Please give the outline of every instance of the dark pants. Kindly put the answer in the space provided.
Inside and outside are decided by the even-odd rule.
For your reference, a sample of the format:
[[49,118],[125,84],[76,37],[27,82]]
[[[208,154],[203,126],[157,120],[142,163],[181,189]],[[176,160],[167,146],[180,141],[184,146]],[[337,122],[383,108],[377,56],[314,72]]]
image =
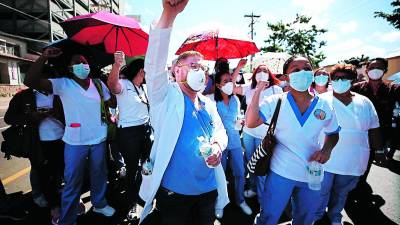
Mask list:
[[215,210],[215,204],[217,197],[217,192],[216,190],[206,193],[199,195],[191,196],[187,195],[183,195],[171,192],[164,188],[160,188],[157,194],[156,199],[157,206],[156,206],[160,213],[161,219],[161,225],[213,225],[215,219],[214,214]]
[[143,158],[147,158],[149,153],[147,151],[149,142],[150,142],[149,126],[146,123],[145,125],[135,126],[117,129],[117,143],[120,151],[124,159],[126,166],[127,171],[126,176],[127,185],[126,196],[129,209],[136,204],[138,195],[139,178],[141,176],[137,176],[136,177],[139,165],[139,160]]
[[62,180],[64,168],[64,142],[61,140],[56,140],[54,141],[41,141],[41,146],[44,158],[45,158],[44,162],[39,166],[38,171],[39,180],[41,188],[45,197],[49,204],[50,209],[60,205],[61,197],[59,190],[61,189]]

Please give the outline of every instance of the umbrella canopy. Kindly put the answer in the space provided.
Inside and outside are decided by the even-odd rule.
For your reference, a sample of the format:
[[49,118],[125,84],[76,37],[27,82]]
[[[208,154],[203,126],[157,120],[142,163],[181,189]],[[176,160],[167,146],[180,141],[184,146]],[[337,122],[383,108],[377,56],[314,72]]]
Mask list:
[[207,31],[199,34],[194,34],[188,37],[181,46],[176,53],[176,56],[186,51],[197,51],[203,54],[205,60],[211,60],[215,61],[220,57],[224,57],[228,59],[243,58],[249,55],[252,55],[260,51],[257,47],[254,42],[248,40],[244,40],[234,39],[226,37],[220,37],[218,31]]
[[144,55],[146,53],[148,42],[148,34],[142,30],[139,23],[135,19],[114,14],[108,12],[102,11],[95,13],[73,17],[62,22],[61,25],[69,38],[72,40],[85,45],[96,45],[103,44],[106,52],[111,53],[118,51],[123,51],[128,56]]
[[54,47],[59,48],[62,52],[62,54],[56,58],[50,59],[50,63],[60,66],[68,66],[70,58],[75,54],[79,54],[85,56],[89,64],[93,67],[102,68],[113,63],[114,59],[113,54],[106,53],[103,45],[99,45],[87,46],[77,43],[69,39],[64,39],[51,43],[43,49],[50,47]]

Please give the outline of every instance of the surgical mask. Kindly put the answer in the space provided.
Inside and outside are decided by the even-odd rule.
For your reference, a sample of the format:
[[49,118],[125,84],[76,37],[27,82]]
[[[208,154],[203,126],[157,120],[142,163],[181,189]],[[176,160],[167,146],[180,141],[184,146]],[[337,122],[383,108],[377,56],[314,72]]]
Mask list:
[[262,81],[267,82],[269,79],[269,74],[268,74],[264,72],[260,72],[256,74],[256,80],[257,82]]
[[186,81],[190,88],[195,91],[198,92],[204,87],[205,83],[205,78],[206,80],[205,74],[203,70],[199,70],[197,71],[190,69],[187,75]]
[[283,89],[283,88],[287,87],[287,81],[280,81],[279,86],[280,87]]
[[76,64],[72,66],[72,71],[75,76],[80,79],[85,80],[88,76],[90,72],[90,68],[88,64],[87,64],[79,63],[81,64]]
[[329,77],[325,75],[318,75],[320,76],[315,76],[314,79],[316,85],[321,86],[325,86],[327,84]]
[[368,73],[369,78],[373,80],[377,80],[381,78],[383,76],[384,72],[383,70],[377,69],[372,69],[374,70],[370,70]]
[[221,87],[221,91],[228,95],[231,95],[233,92],[233,87],[234,89],[233,82],[229,82],[227,83],[223,86]]
[[340,80],[336,80],[332,81],[332,87],[334,92],[340,94],[342,94],[348,91],[351,87],[351,80],[345,79],[338,79]]
[[290,82],[289,80],[289,85],[295,90],[301,92],[305,91],[309,88],[313,81],[313,75],[312,71],[308,71],[302,70],[302,71],[290,73],[289,76]]

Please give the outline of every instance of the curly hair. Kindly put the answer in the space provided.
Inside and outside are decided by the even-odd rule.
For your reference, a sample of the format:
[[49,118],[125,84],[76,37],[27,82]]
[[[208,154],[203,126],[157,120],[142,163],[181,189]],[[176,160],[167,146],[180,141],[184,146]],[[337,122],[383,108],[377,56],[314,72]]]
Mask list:
[[336,64],[332,69],[331,73],[330,73],[333,78],[336,74],[337,73],[344,73],[350,75],[351,75],[352,80],[356,79],[358,75],[357,72],[356,67],[354,65],[350,64]]

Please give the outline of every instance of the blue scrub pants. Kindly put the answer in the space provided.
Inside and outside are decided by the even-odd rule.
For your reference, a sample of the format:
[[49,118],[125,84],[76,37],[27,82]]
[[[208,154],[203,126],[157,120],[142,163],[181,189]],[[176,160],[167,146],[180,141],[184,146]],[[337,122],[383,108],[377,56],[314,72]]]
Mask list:
[[243,156],[243,152],[241,147],[237,148],[229,149],[223,150],[221,162],[224,169],[225,170],[226,170],[227,158],[229,157],[230,164],[233,174],[235,181],[234,180],[235,190],[235,200],[238,205],[244,202],[244,169]]
[[320,191],[314,191],[308,188],[308,184],[304,182],[300,182],[285,178],[271,171],[268,175],[266,179],[264,191],[261,203],[261,210],[255,219],[255,225],[276,225],[278,222],[290,198],[292,198],[292,225],[312,225],[314,221],[317,208],[319,203]]
[[65,186],[62,193],[61,214],[59,225],[71,225],[75,223],[77,218],[78,208],[77,208],[81,193],[81,189],[83,182],[85,172],[86,164],[89,163],[90,184],[91,198],[92,205],[97,208],[104,208],[107,204],[105,197],[107,184],[107,171],[105,155],[105,142],[93,145],[73,145],[65,144],[64,158],[65,156],[65,165],[64,175],[65,181]]
[[[246,158],[246,164],[251,158],[251,157],[256,149],[260,144],[262,140],[246,133],[247,132],[243,132],[243,143],[246,150],[245,152]],[[256,192],[257,192],[258,200],[260,204],[261,202],[261,198],[263,191],[266,178],[266,176],[254,176],[256,175],[250,173],[249,176],[250,185],[250,189]]]
[[337,223],[341,222],[342,218],[341,212],[344,208],[346,202],[347,196],[350,191],[354,189],[358,182],[359,178],[358,176],[342,175],[332,173],[328,172],[324,172],[324,179],[321,185],[320,200],[320,204],[316,214],[316,220],[320,219],[324,216],[326,208],[328,207],[327,215],[331,222],[332,223],[337,222]]

